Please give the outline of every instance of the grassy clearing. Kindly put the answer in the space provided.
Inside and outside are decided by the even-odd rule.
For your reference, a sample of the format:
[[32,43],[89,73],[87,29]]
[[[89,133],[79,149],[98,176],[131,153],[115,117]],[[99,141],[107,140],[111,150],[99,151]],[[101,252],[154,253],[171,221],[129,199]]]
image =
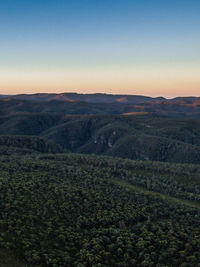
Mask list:
[[199,203],[187,200],[185,200],[173,197],[162,193],[151,191],[148,190],[138,186],[132,185],[126,182],[115,179],[110,179],[111,182],[120,186],[126,189],[131,190],[137,191],[142,193],[148,195],[159,197],[162,199],[171,203],[189,206],[189,207],[196,208],[200,209],[200,205]]

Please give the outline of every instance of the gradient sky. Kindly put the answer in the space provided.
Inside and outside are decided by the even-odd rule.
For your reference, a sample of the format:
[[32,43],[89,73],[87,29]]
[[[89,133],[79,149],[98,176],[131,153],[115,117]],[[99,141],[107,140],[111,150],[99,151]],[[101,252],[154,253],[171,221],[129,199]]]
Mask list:
[[51,0],[0,0],[0,94],[47,92],[61,92],[74,91],[84,93],[102,92],[122,94],[138,94],[156,96],[160,95],[170,97],[181,95],[195,95],[200,96],[200,0],[194,0]]

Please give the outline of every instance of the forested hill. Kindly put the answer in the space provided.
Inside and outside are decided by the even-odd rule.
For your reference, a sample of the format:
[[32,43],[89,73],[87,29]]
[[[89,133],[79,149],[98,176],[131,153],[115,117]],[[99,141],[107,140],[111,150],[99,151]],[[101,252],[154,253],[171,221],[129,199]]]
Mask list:
[[59,145],[45,139],[41,137],[33,136],[29,136],[11,135],[0,135],[0,156],[3,150],[3,152],[4,152],[6,148],[7,152],[11,149],[12,151],[16,149],[23,149],[21,150],[27,153],[29,152],[30,154],[34,151],[45,153],[56,153],[63,152],[63,150]]
[[120,157],[141,160],[151,160],[169,162],[191,163],[200,164],[200,120],[172,118],[153,114],[140,115],[136,114],[128,115],[69,115],[61,113],[30,113],[19,113],[4,115],[0,115],[0,147],[10,144],[19,148],[20,146],[25,149],[33,149],[45,152],[62,152],[65,150],[73,152],[92,154],[100,154]]

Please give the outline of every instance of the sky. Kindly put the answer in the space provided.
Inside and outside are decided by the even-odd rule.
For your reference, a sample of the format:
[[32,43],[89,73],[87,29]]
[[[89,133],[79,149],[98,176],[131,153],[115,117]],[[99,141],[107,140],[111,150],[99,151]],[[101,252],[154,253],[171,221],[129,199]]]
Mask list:
[[200,97],[200,0],[27,0],[0,0],[0,94],[36,93],[41,92],[68,92],[91,93],[133,94],[170,97],[195,95]]

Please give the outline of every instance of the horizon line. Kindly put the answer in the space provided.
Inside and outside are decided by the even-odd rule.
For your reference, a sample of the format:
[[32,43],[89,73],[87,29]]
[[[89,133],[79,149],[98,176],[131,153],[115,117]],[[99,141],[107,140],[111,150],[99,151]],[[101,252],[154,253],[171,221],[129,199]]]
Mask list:
[[110,93],[97,92],[93,93],[80,93],[76,91],[70,91],[68,92],[64,91],[62,92],[40,92],[26,93],[22,93],[4,94],[0,93],[0,96],[10,96],[27,95],[45,95],[56,94],[54,95],[69,94],[86,95],[102,95],[119,96],[134,96],[139,97],[139,96],[143,97],[158,98],[170,99],[181,98],[199,98],[200,96],[200,95],[182,95],[184,96],[179,95],[172,97],[166,97],[161,95],[155,96],[146,95],[140,94],[128,94]]

